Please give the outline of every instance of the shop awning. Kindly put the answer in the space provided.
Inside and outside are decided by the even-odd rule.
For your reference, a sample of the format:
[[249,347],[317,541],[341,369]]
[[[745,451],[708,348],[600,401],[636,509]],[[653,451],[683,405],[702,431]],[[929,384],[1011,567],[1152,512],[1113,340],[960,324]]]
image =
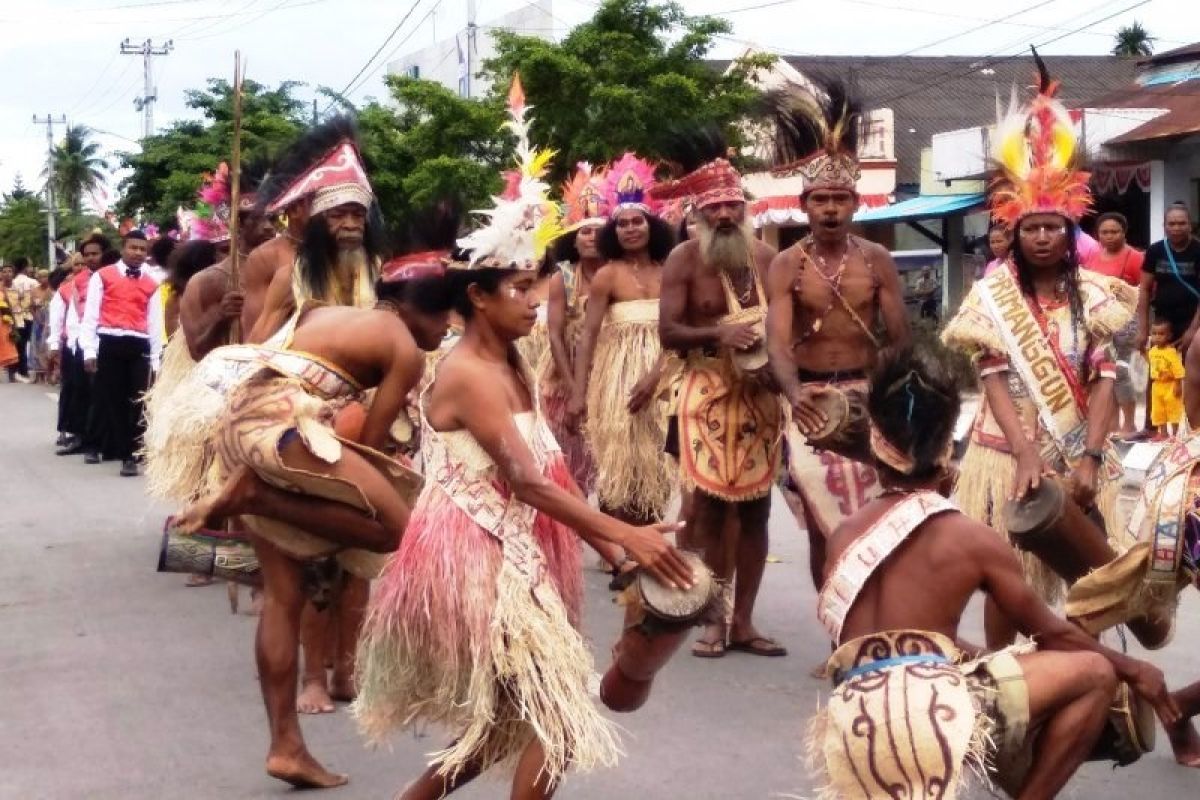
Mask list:
[[922,195],[890,205],[861,210],[854,216],[854,223],[906,222],[942,218],[957,214],[965,214],[983,206],[986,199],[986,193],[972,193],[968,194]]

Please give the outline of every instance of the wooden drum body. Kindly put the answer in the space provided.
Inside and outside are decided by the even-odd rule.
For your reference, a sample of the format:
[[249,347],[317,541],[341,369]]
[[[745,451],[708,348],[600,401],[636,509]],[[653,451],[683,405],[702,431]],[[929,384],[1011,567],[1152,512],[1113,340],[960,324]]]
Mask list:
[[830,386],[812,396],[812,402],[824,412],[827,422],[823,429],[807,437],[808,444],[815,449],[829,451],[852,460],[870,464],[875,461],[870,449],[870,425],[867,408],[865,391],[860,389],[843,390]]

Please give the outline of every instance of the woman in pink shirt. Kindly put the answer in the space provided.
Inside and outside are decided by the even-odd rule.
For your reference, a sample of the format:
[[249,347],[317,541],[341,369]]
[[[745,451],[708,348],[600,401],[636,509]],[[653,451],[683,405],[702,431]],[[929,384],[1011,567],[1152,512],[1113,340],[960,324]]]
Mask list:
[[1012,245],[1012,232],[1000,223],[991,227],[988,234],[988,245],[992,259],[986,264],[982,278],[988,276],[1000,265],[1006,261]]
[[[1121,213],[1107,212],[1097,217],[1096,234],[1100,247],[1083,260],[1084,268],[1112,277],[1121,279],[1133,286],[1138,286],[1142,271],[1144,254],[1126,243],[1127,220]],[[1117,375],[1114,387],[1114,393],[1119,415],[1118,433],[1124,438],[1128,439],[1136,434],[1135,416],[1138,387],[1134,386],[1130,376],[1129,362],[1133,355],[1136,332],[1136,317],[1128,326],[1115,334],[1113,339],[1117,360]]]

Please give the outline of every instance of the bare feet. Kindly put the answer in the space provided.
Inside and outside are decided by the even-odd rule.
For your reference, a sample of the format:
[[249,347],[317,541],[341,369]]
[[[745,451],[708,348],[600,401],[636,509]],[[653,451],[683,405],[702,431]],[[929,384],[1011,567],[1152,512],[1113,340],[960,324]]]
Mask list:
[[210,575],[194,574],[188,576],[188,577],[184,585],[190,588],[202,587],[210,585],[215,581]]
[[1180,720],[1177,725],[1171,726],[1166,729],[1177,762],[1185,767],[1200,768],[1200,736],[1191,720]]
[[193,534],[205,527],[218,528],[224,519],[237,513],[250,502],[259,479],[249,467],[243,465],[236,469],[219,491],[195,502],[176,517],[176,524],[181,533]]
[[346,784],[349,777],[344,774],[332,773],[323,768],[305,749],[298,754],[289,756],[281,755],[268,755],[266,770],[270,776],[286,782],[297,788],[306,789],[332,788]]
[[297,698],[297,711],[301,714],[321,714],[335,712],[335,707],[333,701],[323,678],[305,678],[302,689]]
[[331,679],[329,695],[333,700],[340,702],[352,702],[356,699],[357,693],[352,674],[343,674],[335,671]]

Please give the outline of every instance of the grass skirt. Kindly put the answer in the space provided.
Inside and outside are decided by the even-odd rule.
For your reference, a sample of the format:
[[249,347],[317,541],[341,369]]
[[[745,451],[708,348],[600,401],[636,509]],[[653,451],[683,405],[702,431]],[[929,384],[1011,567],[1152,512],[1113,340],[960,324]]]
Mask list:
[[571,431],[565,424],[565,418],[570,398],[565,386],[559,381],[553,360],[547,351],[539,367],[537,384],[545,419],[562,451],[569,471],[576,484],[587,497],[595,488],[595,465],[583,433]]
[[597,468],[596,491],[602,507],[627,509],[644,518],[661,519],[674,488],[676,470],[663,449],[666,436],[666,405],[653,398],[637,415],[630,414],[627,406],[632,389],[656,364],[661,351],[658,329],[658,299],[622,302],[612,305],[597,340],[587,396],[587,437]]
[[207,443],[215,430],[213,423],[224,404],[224,397],[204,387],[196,386],[193,391],[179,389],[189,384],[197,363],[191,358],[184,335],[180,332],[170,338],[164,350],[160,370],[154,383],[143,397],[146,428],[141,454],[144,458],[148,492],[151,496],[183,504],[189,503],[206,492],[212,452]]
[[[352,710],[364,735],[377,744],[390,733],[430,722],[446,726],[457,736],[453,744],[430,757],[440,765],[440,774],[453,776],[469,765],[514,764],[526,746],[535,738],[545,747],[548,777],[558,780],[570,766],[585,769],[615,765],[619,747],[612,725],[599,714],[586,688],[594,665],[577,627],[582,594],[581,554],[578,538],[562,525],[539,513],[534,519],[534,538],[545,558],[548,575],[534,586],[505,558],[500,541],[460,509],[438,484],[429,484],[418,500],[399,548],[389,560],[375,588],[357,651],[356,678],[359,694]],[[563,458],[555,453],[547,468],[548,478],[565,487],[569,479]]]

